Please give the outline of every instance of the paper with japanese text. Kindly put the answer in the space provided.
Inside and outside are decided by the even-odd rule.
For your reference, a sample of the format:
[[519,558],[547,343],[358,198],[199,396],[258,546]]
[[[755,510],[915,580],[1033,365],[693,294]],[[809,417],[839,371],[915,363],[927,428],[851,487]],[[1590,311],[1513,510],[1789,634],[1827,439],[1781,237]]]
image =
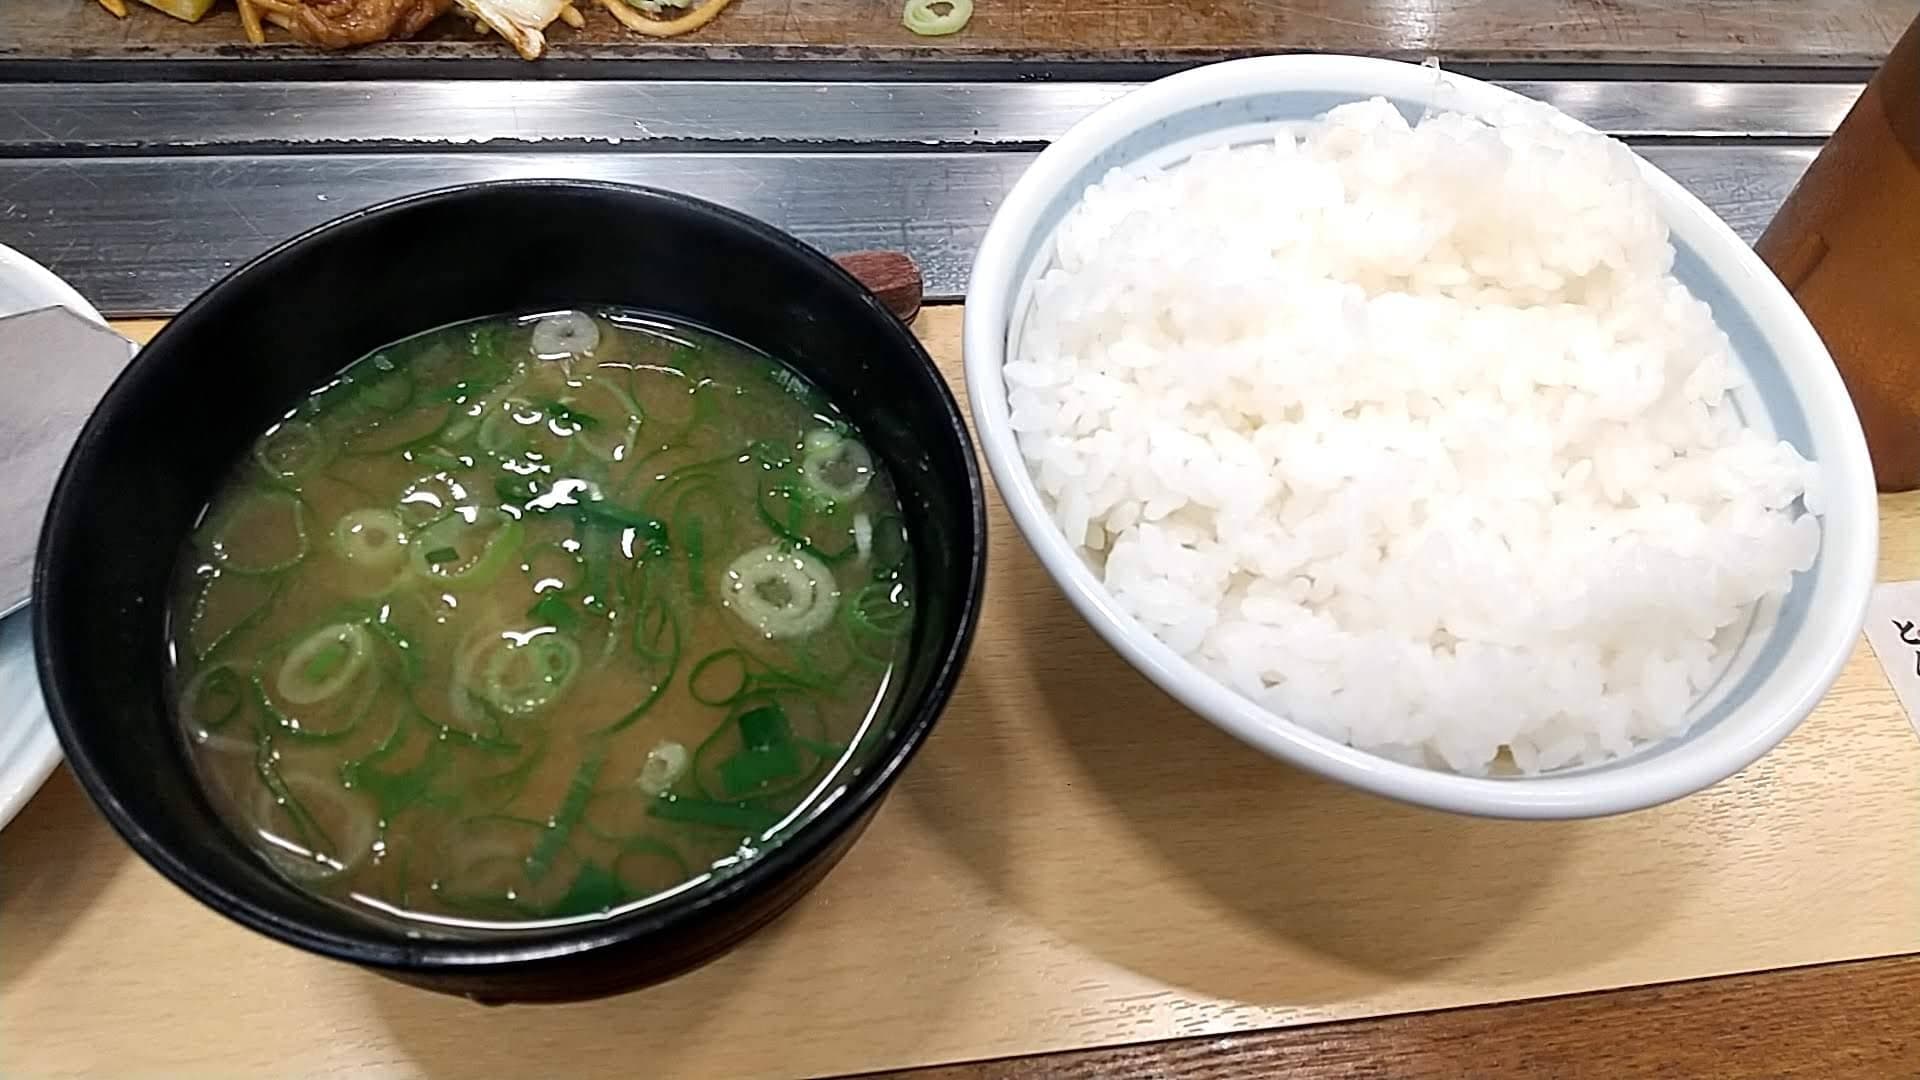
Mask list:
[[1920,735],[1920,581],[1885,582],[1876,586],[1870,599],[1866,627],[1867,638],[1909,721]]

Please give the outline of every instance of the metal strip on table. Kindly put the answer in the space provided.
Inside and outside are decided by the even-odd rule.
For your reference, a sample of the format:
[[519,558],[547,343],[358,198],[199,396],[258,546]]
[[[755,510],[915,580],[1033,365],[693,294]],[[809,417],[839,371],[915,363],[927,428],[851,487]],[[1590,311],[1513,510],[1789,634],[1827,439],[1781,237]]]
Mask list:
[[[995,208],[1032,158],[1032,153],[782,154],[418,153],[24,160],[0,160],[0,239],[49,265],[104,310],[121,315],[174,312],[223,273],[287,237],[348,211],[401,195],[483,179],[558,176],[648,184],[696,194],[770,221],[824,250],[903,249],[920,264],[932,300],[963,295],[969,266]],[[1642,147],[1642,152],[1708,203],[1751,242],[1815,153],[1807,147],[1663,146]]]
[[931,297],[946,298],[962,294],[970,261],[994,208],[1031,159],[1031,154],[745,154],[413,153],[24,160],[0,160],[0,239],[44,262],[104,310],[121,314],[174,312],[226,271],[297,232],[366,205],[440,187],[500,178],[571,177],[659,186],[708,198],[781,226],[823,250],[904,249],[920,264]]
[[[15,156],[137,147],[163,152],[209,151],[224,147],[326,148],[334,144],[643,143],[662,140],[734,143],[838,143],[941,147],[1041,143],[1055,139],[1080,118],[1138,86],[1131,83],[730,82],[449,80],[445,81],[288,81],[216,83],[0,83],[0,153]],[[1860,84],[1571,80],[1501,82],[1510,89],[1550,103],[1601,130],[1624,137],[1690,137],[1826,138],[1859,94]]]
[[[223,273],[286,237],[353,209],[431,188],[498,178],[559,175],[654,185],[701,195],[765,219],[824,249],[902,248],[921,264],[932,299],[961,296],[972,257],[996,206],[1042,145],[1129,87],[1128,83],[474,82],[116,84],[0,83],[0,239],[47,264],[111,314],[174,312]],[[1631,141],[1752,240],[1860,90],[1852,84],[1601,81],[1510,81],[1509,85]]]

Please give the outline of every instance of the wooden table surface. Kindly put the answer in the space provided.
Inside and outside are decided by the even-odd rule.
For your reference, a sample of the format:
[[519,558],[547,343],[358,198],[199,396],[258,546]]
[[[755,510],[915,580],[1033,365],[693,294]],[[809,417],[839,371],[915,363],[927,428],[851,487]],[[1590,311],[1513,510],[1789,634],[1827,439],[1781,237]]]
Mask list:
[[1356,1022],[867,1075],[872,1080],[1140,1080],[1178,1076],[1215,1080],[1283,1076],[1292,1080],[1623,1080],[1652,1077],[1728,1080],[1890,1080],[1920,1076],[1920,957],[1903,957]]
[[[1349,1077],[1920,1076],[1920,745],[1863,645],[1822,708],[1777,751],[1736,778],[1668,807],[1593,823],[1489,823],[1405,808],[1317,781],[1265,759],[1179,712],[1096,642],[1053,592],[994,505],[994,577],[968,676],[940,730],[848,861],[793,913],[723,960],[661,988],[581,1006],[486,1011],[301,954],[221,921],[166,884],[116,840],[61,770],[0,839],[0,1061],[9,1075],[320,1075],[457,1077],[518,1066],[533,1051],[551,1075],[670,1076],[829,1075],[950,1063],[891,1075],[918,1080],[1169,1075]],[[1920,494],[1883,498],[1882,579],[1920,577]],[[958,308],[925,312],[918,330],[956,382]]]
[[[0,844],[0,1066],[10,1075],[463,1075],[500,1065],[501,1046],[587,1043],[634,1014],[607,1010],[490,1023],[291,955],[222,924],[178,896],[116,843],[61,773]],[[1920,1077],[1920,955],[1884,955],[1920,949],[1920,910],[1911,891],[1890,895],[1870,947],[1809,949],[1787,962],[1832,954],[1878,958],[1506,1003],[1323,1023],[1339,1008],[1260,1013],[1267,1023],[1308,1023],[1177,1040],[1149,1002],[1132,1042],[1121,1025],[1090,1030],[1084,1042],[1109,1045],[1060,1053],[996,1057],[1007,1032],[976,1030],[922,1060],[993,1059],[871,1075],[910,1080],[1061,1080],[1100,1077],[1500,1078],[1745,1077],[1822,1079]],[[1618,62],[1804,68],[1873,66],[1920,8],[1913,0],[980,0],[970,29],[949,40],[916,39],[898,27],[899,0],[741,0],[702,35],[663,45],[628,37],[589,4],[587,30],[555,33],[556,59],[754,58],[1192,61],[1263,51],[1314,49],[1469,62]],[[0,60],[331,60],[304,48],[241,49],[230,11],[190,27],[145,10],[115,22],[88,0],[0,0]],[[296,1015],[275,1005],[279,996],[331,992],[343,981],[413,1032],[347,1024],[326,1032],[258,1030],[263,1019]],[[1500,997],[1501,979],[1434,959],[1398,969],[1395,978],[1461,983],[1449,994],[1398,996],[1383,1011]],[[1883,577],[1920,577],[1920,497],[1887,499]],[[502,46],[445,30],[428,42],[366,51],[372,61],[508,56]],[[922,761],[918,787],[902,794],[912,819],[977,807],[933,761]],[[64,924],[23,920],[21,907],[55,897],[82,910],[97,891],[112,925],[69,935]],[[1894,706],[1870,661],[1858,655],[1838,696],[1849,715],[1883,714]],[[1180,976],[1198,971],[1141,942],[1092,938],[1115,956]],[[979,847],[1005,837],[957,826],[931,830],[1002,871],[1012,854]],[[1860,875],[1879,883],[1910,875],[1917,845],[1909,841],[1879,866],[1854,853]],[[951,1006],[955,1026],[1034,1005],[1030,999],[957,1000]],[[1920,801],[1908,800],[1904,822],[1866,808],[1860,827],[1891,839],[1920,825]],[[1457,950],[1498,949],[1501,929],[1471,921],[1448,941]],[[1316,930],[1348,935],[1372,926],[1362,914],[1326,914]],[[157,977],[140,960],[160,954],[212,970]],[[1349,966],[1389,963],[1362,941],[1333,943]],[[861,846],[868,856],[900,830],[896,808]],[[1008,935],[1008,964],[1052,955]],[[216,996],[195,992],[229,965],[240,981]],[[828,887],[801,916],[817,925],[838,895]],[[1761,782],[1722,802],[1766,800],[1779,790]],[[1778,754],[1789,777],[1805,744],[1799,735]],[[1733,827],[1710,842],[1738,847],[1758,841]],[[1264,986],[1251,977],[1226,982],[1251,1000]],[[1045,894],[1010,898],[1029,912],[1049,907]],[[1619,852],[1589,835],[1584,860]],[[1833,862],[1808,851],[1808,873],[1832,873]],[[1006,888],[1057,890],[1062,883],[1018,879]],[[1372,800],[1322,794],[1364,815]],[[1753,962],[1734,958],[1694,967],[1736,970]],[[1322,887],[1354,883],[1321,867]],[[878,1036],[875,1052],[913,1056]],[[1148,935],[1147,924],[1120,920],[1118,930]],[[245,1053],[225,1049],[238,1024]],[[1062,986],[1060,999],[1103,990]],[[941,334],[949,315],[933,312],[931,333]],[[1388,834],[1362,830],[1375,846]]]
[[[975,57],[1039,60],[1197,60],[1249,53],[1306,49],[1420,58],[1432,54],[1454,63],[1496,61],[1611,61],[1749,66],[1874,66],[1920,7],[1914,0],[979,0],[968,29],[949,38],[918,38],[900,27],[901,0],[737,0],[715,23],[698,33],[664,44],[630,35],[590,2],[586,30],[553,29],[554,55],[559,58],[808,56],[862,60]],[[159,58],[324,60],[324,55],[302,48],[241,49],[236,16],[225,6],[196,25],[183,24],[133,3],[134,16],[117,22],[90,0],[9,0],[0,6],[0,58]],[[424,42],[367,50],[365,58],[510,56],[497,40],[476,45],[457,20],[442,20]]]

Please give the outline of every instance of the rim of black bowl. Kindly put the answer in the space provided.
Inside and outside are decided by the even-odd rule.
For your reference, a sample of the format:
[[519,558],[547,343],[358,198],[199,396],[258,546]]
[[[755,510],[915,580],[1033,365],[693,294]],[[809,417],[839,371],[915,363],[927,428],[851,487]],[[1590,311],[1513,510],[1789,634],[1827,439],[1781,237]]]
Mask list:
[[[845,299],[884,319],[900,347],[919,360],[920,375],[938,401],[960,442],[975,536],[966,557],[966,587],[957,604],[959,624],[926,692],[889,735],[886,751],[835,800],[745,868],[685,898],[599,920],[549,928],[505,929],[472,938],[404,938],[405,930],[386,930],[370,915],[356,919],[364,933],[341,933],[285,918],[227,889],[222,882],[184,863],[136,821],[103,781],[89,753],[70,740],[67,701],[55,673],[49,641],[49,607],[35,600],[33,620],[36,667],[50,716],[69,764],[89,796],[128,845],[170,881],[215,911],[268,936],[335,959],[412,973],[461,972],[562,958],[607,947],[636,936],[670,932],[747,893],[773,885],[813,859],[874,808],[922,745],[952,695],[977,626],[984,590],[988,542],[983,481],[972,437],[951,388],[917,337],[860,282],[820,250],[754,217],[703,199],[657,188],[598,181],[538,178],[483,181],[414,194],[363,208],[298,234],[237,268],[198,296],[156,334],[149,347],[220,316],[210,312],[224,292],[243,279],[271,272],[295,248],[336,232],[369,228],[421,205],[509,189],[595,190],[708,215],[791,251],[823,272]],[[111,384],[86,422],[60,472],[40,534],[33,577],[34,597],[41,595],[56,528],[69,503],[85,497],[68,484],[75,462],[99,437],[106,416],[125,407],[124,399],[138,395],[146,375],[145,347]]]

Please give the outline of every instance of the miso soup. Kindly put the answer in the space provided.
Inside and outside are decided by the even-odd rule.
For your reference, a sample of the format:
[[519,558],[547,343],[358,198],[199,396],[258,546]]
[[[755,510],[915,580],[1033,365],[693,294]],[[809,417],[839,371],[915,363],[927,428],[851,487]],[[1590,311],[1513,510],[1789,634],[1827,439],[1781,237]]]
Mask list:
[[794,371],[738,342],[639,311],[608,310],[482,320],[430,331],[359,359],[261,436],[212,501],[185,552],[172,611],[176,713],[212,800],[273,867],[306,889],[381,916],[447,926],[523,926],[595,918],[678,894],[748,863],[843,786],[875,739],[914,617],[911,551],[892,485],[848,420]]

